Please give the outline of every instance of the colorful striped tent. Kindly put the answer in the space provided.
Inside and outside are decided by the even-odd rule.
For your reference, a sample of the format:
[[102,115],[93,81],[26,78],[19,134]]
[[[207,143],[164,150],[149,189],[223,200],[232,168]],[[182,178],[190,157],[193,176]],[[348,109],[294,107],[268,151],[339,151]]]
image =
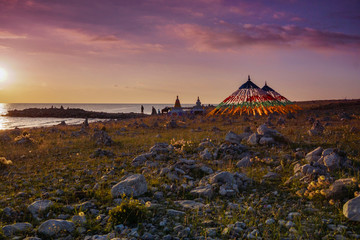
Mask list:
[[301,108],[297,105],[292,102],[283,96],[267,85],[266,81],[265,84],[262,90],[266,92],[274,98],[284,104],[289,110],[289,111],[293,112],[299,110],[301,110]]
[[285,113],[295,111],[291,108],[288,108],[286,104],[278,100],[268,93],[260,88],[255,84],[251,80],[249,75],[248,77],[248,81],[239,87],[239,89],[229,96],[207,115],[214,115],[219,114],[232,115],[245,113],[254,115],[259,114],[259,115],[272,113],[276,112],[281,113]]

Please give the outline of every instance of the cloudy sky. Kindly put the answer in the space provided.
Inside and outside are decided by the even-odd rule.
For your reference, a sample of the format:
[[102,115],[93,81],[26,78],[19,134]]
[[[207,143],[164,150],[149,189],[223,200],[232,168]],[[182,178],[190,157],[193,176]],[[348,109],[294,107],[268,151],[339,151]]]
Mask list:
[[172,103],[178,94],[183,103],[194,103],[198,95],[203,103],[218,103],[237,89],[250,75],[254,83],[262,87],[264,82],[291,100],[360,98],[360,0],[329,0],[325,1],[301,0],[250,1],[202,0],[21,0],[0,0],[0,67],[7,75],[0,83],[0,102],[101,103]]

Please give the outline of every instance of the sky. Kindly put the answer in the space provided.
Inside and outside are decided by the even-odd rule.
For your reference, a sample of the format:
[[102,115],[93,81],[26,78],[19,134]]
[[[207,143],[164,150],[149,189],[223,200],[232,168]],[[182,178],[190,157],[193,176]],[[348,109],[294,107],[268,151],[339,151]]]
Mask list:
[[0,102],[13,103],[173,103],[178,95],[182,103],[195,103],[198,95],[203,103],[219,103],[233,92],[251,76],[252,81],[261,88],[265,83],[289,99],[296,101],[331,99],[349,99],[360,98],[360,0],[288,0],[263,1],[190,0],[0,0],[0,74]]

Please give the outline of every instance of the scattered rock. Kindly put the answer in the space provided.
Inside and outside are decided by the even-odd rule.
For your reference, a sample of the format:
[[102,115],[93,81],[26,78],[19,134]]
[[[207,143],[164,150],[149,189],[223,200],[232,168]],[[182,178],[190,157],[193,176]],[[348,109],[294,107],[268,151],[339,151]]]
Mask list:
[[251,159],[250,156],[247,156],[243,158],[236,163],[236,165],[238,168],[249,167],[252,165]]
[[360,196],[357,197],[352,199],[346,202],[343,207],[343,212],[344,216],[348,218],[349,220],[354,221],[360,222]]
[[265,136],[264,136],[260,138],[259,143],[261,145],[268,145],[275,144],[275,141],[273,137]]
[[15,235],[20,234],[22,235],[28,232],[31,232],[33,228],[32,224],[25,222],[23,223],[16,223],[11,225],[7,225],[2,228],[2,230],[5,236],[10,237],[14,236]]
[[136,174],[128,176],[126,178],[112,187],[111,192],[111,193],[114,198],[119,197],[123,194],[130,196],[136,197],[140,196],[146,192],[147,192],[147,184],[146,180],[144,176],[140,174]]
[[54,203],[52,201],[48,200],[41,200],[34,202],[30,205],[29,204],[28,209],[32,215],[36,218],[38,217],[38,215],[43,213],[47,211]]
[[99,148],[91,155],[90,156],[91,158],[104,157],[114,157],[115,155],[112,151],[106,150],[104,150]]
[[236,144],[240,144],[242,140],[240,136],[235,133],[231,131],[230,131],[226,134],[225,138],[225,142],[226,141],[230,143]]
[[110,146],[114,143],[113,141],[106,131],[102,130],[95,130],[94,134],[93,135],[93,139],[95,140],[97,145],[101,145]]
[[234,177],[232,176],[234,175],[229,172],[224,171],[217,174],[216,174],[210,178],[210,183],[214,183],[229,184],[234,184],[236,183]]
[[182,207],[186,209],[198,209],[204,207],[204,204],[191,200],[178,200],[180,201],[175,201],[175,204],[179,204]]
[[352,195],[356,186],[356,182],[354,182],[352,178],[343,178],[345,179],[340,179],[336,180],[333,184],[330,185],[329,189],[326,190],[326,197],[330,199],[342,199],[346,197],[348,197]]
[[307,154],[306,154],[305,158],[307,162],[318,161],[320,158],[323,151],[323,148],[321,147],[320,147],[316,148],[316,149],[312,151]]
[[319,120],[316,120],[313,124],[311,129],[308,132],[310,136],[313,136],[322,135],[324,130],[326,129],[324,127]]
[[52,219],[46,221],[39,226],[38,231],[39,235],[42,235],[46,237],[56,237],[65,235],[70,234],[75,230],[75,224],[69,221],[62,220],[56,219]]
[[258,144],[261,137],[259,134],[255,133],[252,134],[252,136],[251,134],[247,140],[247,143],[251,145],[256,145]]
[[213,196],[213,190],[211,185],[207,185],[205,186],[200,186],[190,191],[190,193],[196,196],[204,197],[205,198],[212,198]]
[[209,149],[206,148],[203,152],[200,153],[200,158],[203,160],[209,160],[213,159],[213,156],[209,150]]

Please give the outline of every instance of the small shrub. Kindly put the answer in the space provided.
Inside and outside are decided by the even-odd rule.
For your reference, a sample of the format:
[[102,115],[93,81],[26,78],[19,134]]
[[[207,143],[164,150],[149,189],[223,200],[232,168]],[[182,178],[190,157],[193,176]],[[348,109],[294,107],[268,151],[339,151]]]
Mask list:
[[6,168],[7,166],[12,165],[12,161],[10,160],[8,160],[4,157],[0,157],[0,169]]
[[145,206],[146,205],[141,204],[140,201],[132,198],[127,198],[123,197],[122,202],[121,204],[113,209],[109,212],[110,218],[109,220],[114,226],[120,224],[124,224],[133,225],[138,223],[143,220],[146,216],[147,214],[147,210]]

